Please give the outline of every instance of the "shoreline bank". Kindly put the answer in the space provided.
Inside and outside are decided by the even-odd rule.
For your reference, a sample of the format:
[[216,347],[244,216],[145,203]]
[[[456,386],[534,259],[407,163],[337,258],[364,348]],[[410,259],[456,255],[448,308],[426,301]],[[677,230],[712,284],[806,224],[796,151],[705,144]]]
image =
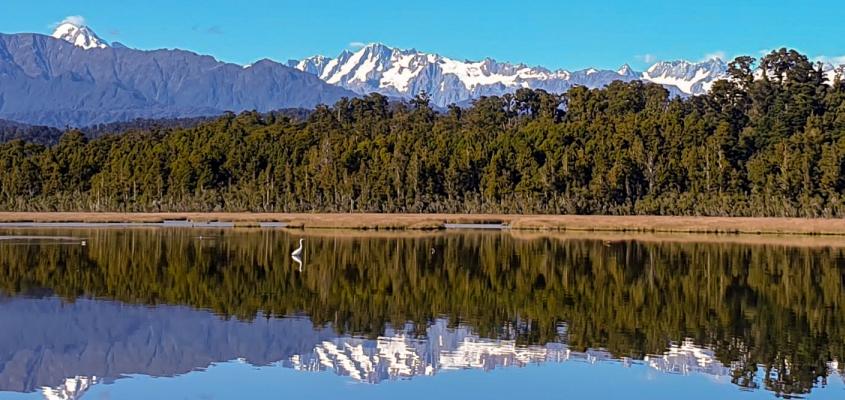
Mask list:
[[182,225],[225,225],[235,227],[260,227],[274,224],[293,229],[349,229],[372,230],[430,230],[445,229],[449,226],[458,226],[465,229],[471,229],[473,225],[500,225],[507,229],[525,231],[639,232],[667,233],[778,234],[813,235],[845,235],[845,219],[761,218],[737,217],[626,216],[542,215],[486,214],[381,214],[369,213],[337,214],[244,213],[122,213],[66,212],[0,212],[0,224],[66,224],[70,223],[93,224],[161,224],[165,226],[174,222],[183,221]]

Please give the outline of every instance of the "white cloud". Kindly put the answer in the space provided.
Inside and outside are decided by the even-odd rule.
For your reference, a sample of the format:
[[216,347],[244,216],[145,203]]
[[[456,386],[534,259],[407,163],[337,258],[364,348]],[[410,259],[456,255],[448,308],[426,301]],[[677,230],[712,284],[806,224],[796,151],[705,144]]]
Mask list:
[[366,46],[366,43],[365,43],[358,41],[353,41],[349,43],[349,47],[356,48],[361,48]]
[[845,65],[845,55],[842,55],[838,56],[819,56],[814,59],[814,61],[817,61],[825,63],[829,63],[835,65]]
[[717,58],[721,60],[725,60],[726,58],[726,53],[723,51],[716,51],[706,54],[704,57],[701,61],[707,61],[712,60]]
[[59,22],[53,24],[52,27],[55,27],[65,23],[70,23],[78,26],[82,26],[86,25],[86,21],[84,17],[79,15],[71,15],[73,16],[68,16]]
[[639,55],[635,56],[636,59],[642,61],[646,63],[653,63],[657,61],[657,57],[655,55],[651,54],[642,54],[644,55]]

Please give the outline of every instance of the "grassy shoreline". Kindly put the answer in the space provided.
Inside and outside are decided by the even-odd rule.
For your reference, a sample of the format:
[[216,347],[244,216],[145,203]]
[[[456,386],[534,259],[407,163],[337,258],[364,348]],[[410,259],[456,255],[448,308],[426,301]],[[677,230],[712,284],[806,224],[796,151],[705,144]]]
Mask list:
[[30,222],[35,223],[155,223],[167,220],[184,220],[196,222],[231,222],[238,226],[255,226],[260,222],[285,222],[289,228],[320,229],[426,230],[443,229],[446,224],[466,224],[499,223],[507,225],[511,230],[538,231],[635,232],[694,233],[788,234],[813,235],[845,235],[845,219],[759,218],[733,217],[622,216],[536,215],[490,214],[383,214],[365,213],[343,214],[235,213],[105,213],[79,212],[0,212],[0,223]]

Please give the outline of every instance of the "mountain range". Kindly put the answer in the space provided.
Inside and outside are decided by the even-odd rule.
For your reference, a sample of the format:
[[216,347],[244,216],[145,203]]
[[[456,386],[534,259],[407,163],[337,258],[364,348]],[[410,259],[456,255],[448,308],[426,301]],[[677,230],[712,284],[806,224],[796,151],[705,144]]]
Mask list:
[[[637,72],[626,64],[615,70],[602,70],[594,68],[572,71],[562,69],[554,70],[522,64],[501,63],[489,58],[479,61],[460,61],[439,55],[389,47],[375,42],[356,51],[343,51],[335,59],[319,55],[299,60],[288,60],[288,66],[310,73],[331,84],[338,85],[360,94],[375,92],[399,98],[411,98],[423,92],[428,94],[435,105],[443,107],[453,103],[463,105],[480,96],[502,95],[522,88],[541,89],[559,94],[577,85],[598,89],[614,81],[642,80],[662,85],[674,96],[688,96],[706,94],[717,80],[728,78],[728,64],[717,57],[700,62],[678,61],[663,61],[655,63],[643,72]],[[843,75],[845,67],[824,64],[828,80],[832,82],[836,74]]]
[[434,104],[442,107],[453,103],[461,104],[481,96],[500,95],[522,88],[542,89],[550,92],[561,93],[576,85],[580,85],[592,88],[602,87],[616,80],[629,81],[640,79],[664,85],[675,95],[694,95],[706,93],[714,81],[726,77],[727,64],[718,58],[698,63],[682,61],[656,63],[644,72],[634,71],[627,63],[616,70],[601,70],[593,68],[575,71],[551,70],[541,67],[531,67],[524,64],[501,63],[489,58],[479,61],[460,61],[439,55],[420,52],[416,50],[403,50],[376,43],[363,47],[356,52],[344,51],[335,58],[320,56],[288,61],[288,66],[310,73],[331,84],[338,85],[360,94],[375,92],[394,97],[409,98],[423,92],[429,94]]
[[322,103],[333,103],[343,97],[355,96],[354,92],[324,82],[312,75],[266,59],[246,67],[218,61],[212,57],[181,50],[162,50],[144,51],[106,43],[86,27],[62,24],[52,36],[33,34],[0,34],[0,118],[26,123],[63,127],[68,125],[81,126],[140,118],[172,118],[214,115],[229,111],[256,110],[267,111],[285,108],[311,108]]
[[[476,98],[513,92],[520,88],[541,89],[559,94],[576,85],[598,88],[617,80],[624,81],[642,80],[663,85],[674,96],[689,96],[707,93],[714,82],[727,76],[727,63],[717,58],[700,62],[678,61],[659,61],[640,73],[626,64],[615,70],[587,69],[572,71],[502,62],[489,58],[479,61],[459,60],[432,53],[400,49],[377,43],[367,45],[355,51],[344,50],[336,57],[316,56],[280,63],[265,59],[244,66],[218,61],[212,57],[178,49],[146,50],[131,49],[119,43],[108,43],[86,26],[64,21],[50,36],[37,34],[0,34],[0,118],[25,123],[58,127],[83,126],[142,118],[178,118],[217,115],[227,111],[257,110],[263,112],[286,108],[312,108],[319,104],[332,104],[341,98],[377,92],[395,99],[409,99],[426,92],[435,106],[444,107],[451,104],[468,105]],[[844,69],[826,65],[830,80]]]

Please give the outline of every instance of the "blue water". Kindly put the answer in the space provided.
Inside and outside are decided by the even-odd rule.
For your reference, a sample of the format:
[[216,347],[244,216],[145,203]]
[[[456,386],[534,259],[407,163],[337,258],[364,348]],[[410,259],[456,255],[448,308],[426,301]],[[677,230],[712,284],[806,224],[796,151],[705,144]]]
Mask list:
[[[129,376],[109,384],[95,385],[84,394],[87,399],[247,399],[251,398],[386,399],[431,399],[466,398],[511,399],[517,398],[550,399],[572,398],[633,399],[770,399],[772,395],[764,391],[740,390],[727,379],[700,374],[682,375],[657,372],[643,365],[623,366],[617,363],[588,364],[584,363],[539,364],[518,368],[504,368],[491,371],[470,370],[450,371],[431,376],[372,384],[361,383],[329,372],[301,372],[279,366],[257,367],[240,362],[217,363],[204,371],[196,371],[176,377],[158,378],[140,375]],[[845,385],[841,379],[832,379],[827,387],[814,391],[812,399],[845,399]],[[0,398],[17,399],[43,399],[42,393],[18,394],[2,392]]]

